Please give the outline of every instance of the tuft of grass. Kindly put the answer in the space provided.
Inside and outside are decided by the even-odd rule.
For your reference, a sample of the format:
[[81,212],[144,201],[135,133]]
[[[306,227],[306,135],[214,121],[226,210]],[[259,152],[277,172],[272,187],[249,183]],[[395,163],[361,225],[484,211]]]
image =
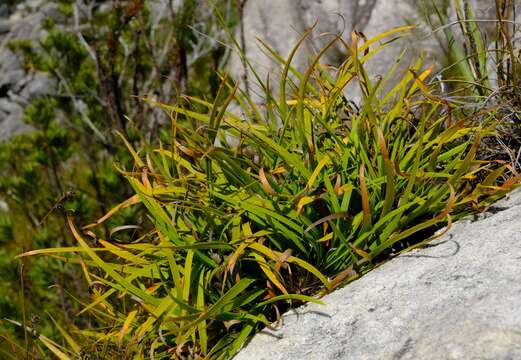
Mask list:
[[[497,109],[480,108],[471,113],[434,92],[429,84],[432,68],[424,68],[421,59],[403,75],[392,68],[386,78],[371,78],[363,64],[396,37],[404,35],[411,27],[401,27],[367,40],[354,32],[350,43],[336,37],[313,58],[308,68],[301,73],[290,64],[302,40],[285,60],[266,47],[282,63],[278,95],[269,91],[269,84],[264,83],[265,103],[257,104],[225,76],[213,103],[190,96],[175,105],[155,103],[171,116],[171,139],[155,148],[137,150],[122,137],[136,165],[131,169],[119,169],[136,193],[96,222],[79,228],[70,213],[67,220],[78,246],[31,251],[21,256],[43,254],[81,265],[93,299],[82,311],[95,318],[99,328],[59,330],[65,338],[64,345],[41,341],[60,358],[79,358],[84,351],[108,358],[124,355],[128,357],[230,359],[253,333],[279,319],[282,311],[305,302],[320,302],[320,296],[364,274],[381,261],[428,238],[436,230],[473,211],[481,211],[512,188],[519,181],[509,163],[479,159],[481,141],[495,135]],[[144,206],[147,218],[139,224],[118,224],[104,237],[104,222],[127,207]],[[338,69],[321,65],[321,56],[335,43],[339,41],[350,55]],[[348,87],[359,87],[362,98],[358,105],[345,98],[344,92]],[[66,258],[61,253],[76,254]]]
[[[438,5],[432,0],[423,12],[433,31],[434,35],[445,52],[445,58],[439,60],[447,65],[437,72],[437,82],[443,90],[441,96],[455,104],[472,112],[484,108],[495,108],[496,126],[496,136],[488,139],[482,143],[480,152],[485,158],[508,161],[516,171],[521,170],[521,116],[519,109],[521,104],[520,93],[521,59],[519,51],[519,24],[514,23],[517,10],[516,1],[506,0],[496,0],[490,4],[495,8],[495,19],[485,19],[477,18],[468,0],[446,0]],[[451,21],[447,11],[452,4],[456,14],[456,21]]]

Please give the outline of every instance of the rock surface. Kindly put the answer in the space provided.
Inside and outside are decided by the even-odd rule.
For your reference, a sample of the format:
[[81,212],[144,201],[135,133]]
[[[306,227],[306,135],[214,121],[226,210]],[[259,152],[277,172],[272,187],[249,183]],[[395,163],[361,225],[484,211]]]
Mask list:
[[369,359],[521,359],[521,188],[493,206],[494,213],[486,213],[475,218],[458,222],[443,236],[426,248],[403,254],[379,267],[353,283],[324,297],[325,306],[311,304],[289,312],[283,316],[283,326],[276,331],[265,330],[259,334],[236,356],[234,360]]

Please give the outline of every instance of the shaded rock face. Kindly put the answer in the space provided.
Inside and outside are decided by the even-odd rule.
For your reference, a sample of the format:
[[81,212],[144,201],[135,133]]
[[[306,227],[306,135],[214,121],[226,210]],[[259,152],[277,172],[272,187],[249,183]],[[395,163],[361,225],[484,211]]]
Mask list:
[[29,1],[17,7],[16,11],[8,17],[0,17],[0,142],[15,134],[29,130],[29,126],[22,121],[23,109],[36,96],[53,93],[56,86],[55,82],[45,74],[26,72],[23,65],[23,60],[21,56],[12,52],[7,45],[12,41],[27,40],[36,43],[45,36],[45,32],[42,28],[42,21],[46,18],[51,18],[56,21],[60,21],[61,14],[56,3],[39,1]]
[[[332,39],[332,34],[343,34],[343,39],[349,39],[351,31],[355,29],[364,33],[368,38],[396,27],[408,24],[420,25],[414,37],[409,37],[396,42],[367,63],[366,68],[371,76],[386,75],[404,47],[408,48],[407,58],[412,59],[418,56],[421,51],[425,51],[430,62],[442,51],[433,36],[425,36],[431,31],[421,18],[418,8],[422,0],[290,0],[262,1],[248,0],[245,5],[243,18],[246,55],[263,80],[270,75],[270,81],[277,78],[279,66],[257,42],[257,37],[270,45],[277,53],[286,58],[302,34],[317,21],[316,30],[294,58],[293,65],[302,70],[308,61],[308,57]],[[484,20],[495,18],[495,2],[491,0],[472,0],[477,17]],[[332,48],[323,59],[325,63],[338,66],[347,56],[346,50],[339,46]],[[234,53],[229,64],[230,72],[237,78],[243,78],[245,73],[243,65],[238,55]],[[491,30],[490,24],[480,23],[485,33]],[[253,75],[248,72],[248,81],[254,84]],[[441,4],[444,0],[433,0]],[[329,32],[329,36],[318,36]],[[240,38],[239,31],[236,38]]]
[[365,359],[521,359],[521,221],[521,188],[492,207],[493,212],[456,223],[447,233],[426,248],[401,255],[369,273],[360,279],[324,297],[325,306],[311,304],[286,313],[283,317],[283,325],[277,331],[265,330],[259,334],[236,356],[235,360]]

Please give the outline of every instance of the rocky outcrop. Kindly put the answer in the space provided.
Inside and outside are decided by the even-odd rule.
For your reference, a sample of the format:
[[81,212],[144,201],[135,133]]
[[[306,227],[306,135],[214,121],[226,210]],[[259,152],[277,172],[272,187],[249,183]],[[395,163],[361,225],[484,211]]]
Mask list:
[[[311,37],[304,44],[294,59],[293,64],[300,69],[307,63],[310,55],[320,48],[336,34],[342,34],[343,39],[349,39],[352,30],[362,31],[369,38],[390,29],[407,24],[419,25],[413,36],[404,38],[385,49],[365,65],[371,76],[386,75],[398,57],[403,48],[408,48],[408,59],[414,58],[422,51],[426,51],[432,62],[442,50],[433,36],[427,36],[431,29],[422,19],[420,8],[423,1],[409,0],[292,0],[260,1],[248,0],[245,5],[243,18],[245,54],[262,79],[265,80],[269,74],[270,82],[275,84],[280,66],[256,40],[262,40],[271,46],[277,53],[286,58],[302,34],[316,22],[316,29]],[[486,0],[472,0],[478,18],[483,20],[496,18],[494,1]],[[324,63],[338,65],[347,58],[347,52],[339,45],[331,49],[324,58]],[[230,60],[229,70],[237,79],[244,78],[245,70],[240,57],[235,53]],[[253,84],[253,88],[258,91],[252,73],[247,71],[248,82]],[[490,24],[480,23],[485,32],[490,28]],[[240,40],[240,32],[237,30],[236,37]],[[443,0],[435,0],[437,4],[442,4]]]
[[457,223],[443,236],[425,248],[400,255],[347,286],[323,298],[325,306],[313,304],[286,313],[283,317],[283,326],[276,331],[266,329],[259,334],[236,356],[235,360],[367,359],[521,359],[521,207],[521,189],[518,189],[492,207],[489,212]]
[[42,27],[42,19],[49,18],[58,21],[62,16],[56,3],[33,0],[18,6],[15,12],[8,17],[0,18],[0,141],[4,140],[15,134],[28,130],[28,126],[22,121],[23,109],[34,97],[54,92],[56,84],[48,75],[24,70],[23,57],[11,51],[9,45],[12,41],[27,40],[35,44],[46,35]]

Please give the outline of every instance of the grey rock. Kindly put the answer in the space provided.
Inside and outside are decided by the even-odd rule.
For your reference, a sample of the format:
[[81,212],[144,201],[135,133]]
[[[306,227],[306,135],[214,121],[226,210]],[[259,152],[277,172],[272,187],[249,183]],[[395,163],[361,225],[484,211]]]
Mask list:
[[56,82],[46,74],[40,73],[36,73],[31,79],[23,89],[20,94],[21,97],[29,101],[33,99],[38,96],[52,94],[55,90],[56,86]]
[[4,119],[0,118],[0,142],[6,140],[15,135],[31,131],[33,128],[27,124],[22,121],[22,116],[23,112],[22,111],[16,112],[8,114]]
[[11,72],[6,73],[1,79],[0,77],[0,88],[10,88],[14,87],[21,82],[25,75],[25,73],[23,70],[19,69],[20,70],[15,70]]
[[248,345],[236,356],[234,360],[267,359],[273,360],[328,359],[521,359],[521,189],[518,189],[491,208],[496,211],[458,222],[444,235],[425,248],[401,255],[377,268],[353,283],[324,297],[325,306],[310,304],[286,313],[283,317],[283,325],[275,331],[267,329],[256,335]]
[[8,73],[19,70],[22,68],[22,62],[19,56],[18,56],[9,50],[7,49],[0,49],[0,69],[1,67],[3,73]]
[[0,98],[0,111],[9,114],[21,113],[23,110],[22,108],[18,103],[11,101],[7,98]]
[[18,20],[13,22],[12,28],[10,34],[11,38],[16,39],[27,39],[31,40],[38,39],[38,36],[41,30],[41,23],[45,16],[43,13],[38,12],[32,15],[18,19]]

